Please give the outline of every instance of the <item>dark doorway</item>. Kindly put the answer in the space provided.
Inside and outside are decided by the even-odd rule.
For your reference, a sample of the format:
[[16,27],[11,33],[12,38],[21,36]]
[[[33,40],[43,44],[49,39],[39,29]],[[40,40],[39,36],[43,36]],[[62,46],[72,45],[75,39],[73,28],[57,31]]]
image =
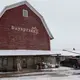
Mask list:
[[27,68],[27,62],[26,58],[23,58],[22,61],[22,68]]

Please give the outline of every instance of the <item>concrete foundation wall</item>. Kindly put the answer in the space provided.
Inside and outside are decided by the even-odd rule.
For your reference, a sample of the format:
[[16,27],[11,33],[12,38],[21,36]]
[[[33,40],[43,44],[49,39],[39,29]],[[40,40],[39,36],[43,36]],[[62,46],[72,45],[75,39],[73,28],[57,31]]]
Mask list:
[[13,58],[11,57],[8,58],[8,63],[7,70],[13,70]]
[[44,57],[44,62],[54,64],[56,64],[56,57],[52,56],[54,57],[50,56],[48,57]]
[[[35,69],[37,63],[42,62],[53,64],[55,65],[56,63],[56,58],[51,56],[26,56],[22,57],[2,57],[0,59],[0,71],[6,71],[4,70],[8,71],[17,70],[17,58],[20,58],[21,64],[22,69]],[[4,58],[6,59],[4,63]],[[5,62],[5,66],[4,64]]]
[[13,57],[0,57],[0,71],[12,71],[13,69]]

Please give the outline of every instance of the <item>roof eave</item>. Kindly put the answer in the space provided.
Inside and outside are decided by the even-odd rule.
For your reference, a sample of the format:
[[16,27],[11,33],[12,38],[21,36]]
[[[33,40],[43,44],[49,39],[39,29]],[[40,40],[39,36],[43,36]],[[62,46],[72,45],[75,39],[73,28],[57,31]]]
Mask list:
[[50,40],[54,39],[53,35],[50,39]]

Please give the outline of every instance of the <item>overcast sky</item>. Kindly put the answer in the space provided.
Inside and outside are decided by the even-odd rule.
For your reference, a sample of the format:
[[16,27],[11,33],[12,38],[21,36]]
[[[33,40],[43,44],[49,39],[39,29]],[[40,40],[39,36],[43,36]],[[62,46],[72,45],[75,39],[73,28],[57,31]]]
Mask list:
[[[80,0],[27,0],[38,12],[42,14],[51,32],[54,37],[54,40],[51,41],[51,49],[57,49],[70,48],[74,48],[72,47],[79,48],[80,46]],[[1,0],[0,3],[0,12],[5,6],[18,2],[23,0]]]

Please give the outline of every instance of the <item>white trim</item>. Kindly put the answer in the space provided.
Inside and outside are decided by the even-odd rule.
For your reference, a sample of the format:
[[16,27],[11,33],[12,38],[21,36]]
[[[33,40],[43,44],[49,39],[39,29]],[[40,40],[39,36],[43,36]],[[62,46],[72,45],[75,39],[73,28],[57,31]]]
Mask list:
[[58,55],[53,53],[53,52],[45,50],[46,51],[42,50],[0,50],[0,56],[30,56],[43,55],[48,55],[55,56]]
[[28,17],[28,11],[24,9],[23,8],[22,14],[23,12],[23,17]]
[[48,34],[51,40],[52,39],[54,38],[48,28],[46,23],[45,22],[43,18],[40,14],[40,13],[35,10],[27,1],[23,1],[15,4],[13,4],[4,8],[4,10],[0,13],[0,17],[2,17],[3,14],[8,10],[12,8],[17,7],[21,5],[25,4],[38,16],[41,20]]

